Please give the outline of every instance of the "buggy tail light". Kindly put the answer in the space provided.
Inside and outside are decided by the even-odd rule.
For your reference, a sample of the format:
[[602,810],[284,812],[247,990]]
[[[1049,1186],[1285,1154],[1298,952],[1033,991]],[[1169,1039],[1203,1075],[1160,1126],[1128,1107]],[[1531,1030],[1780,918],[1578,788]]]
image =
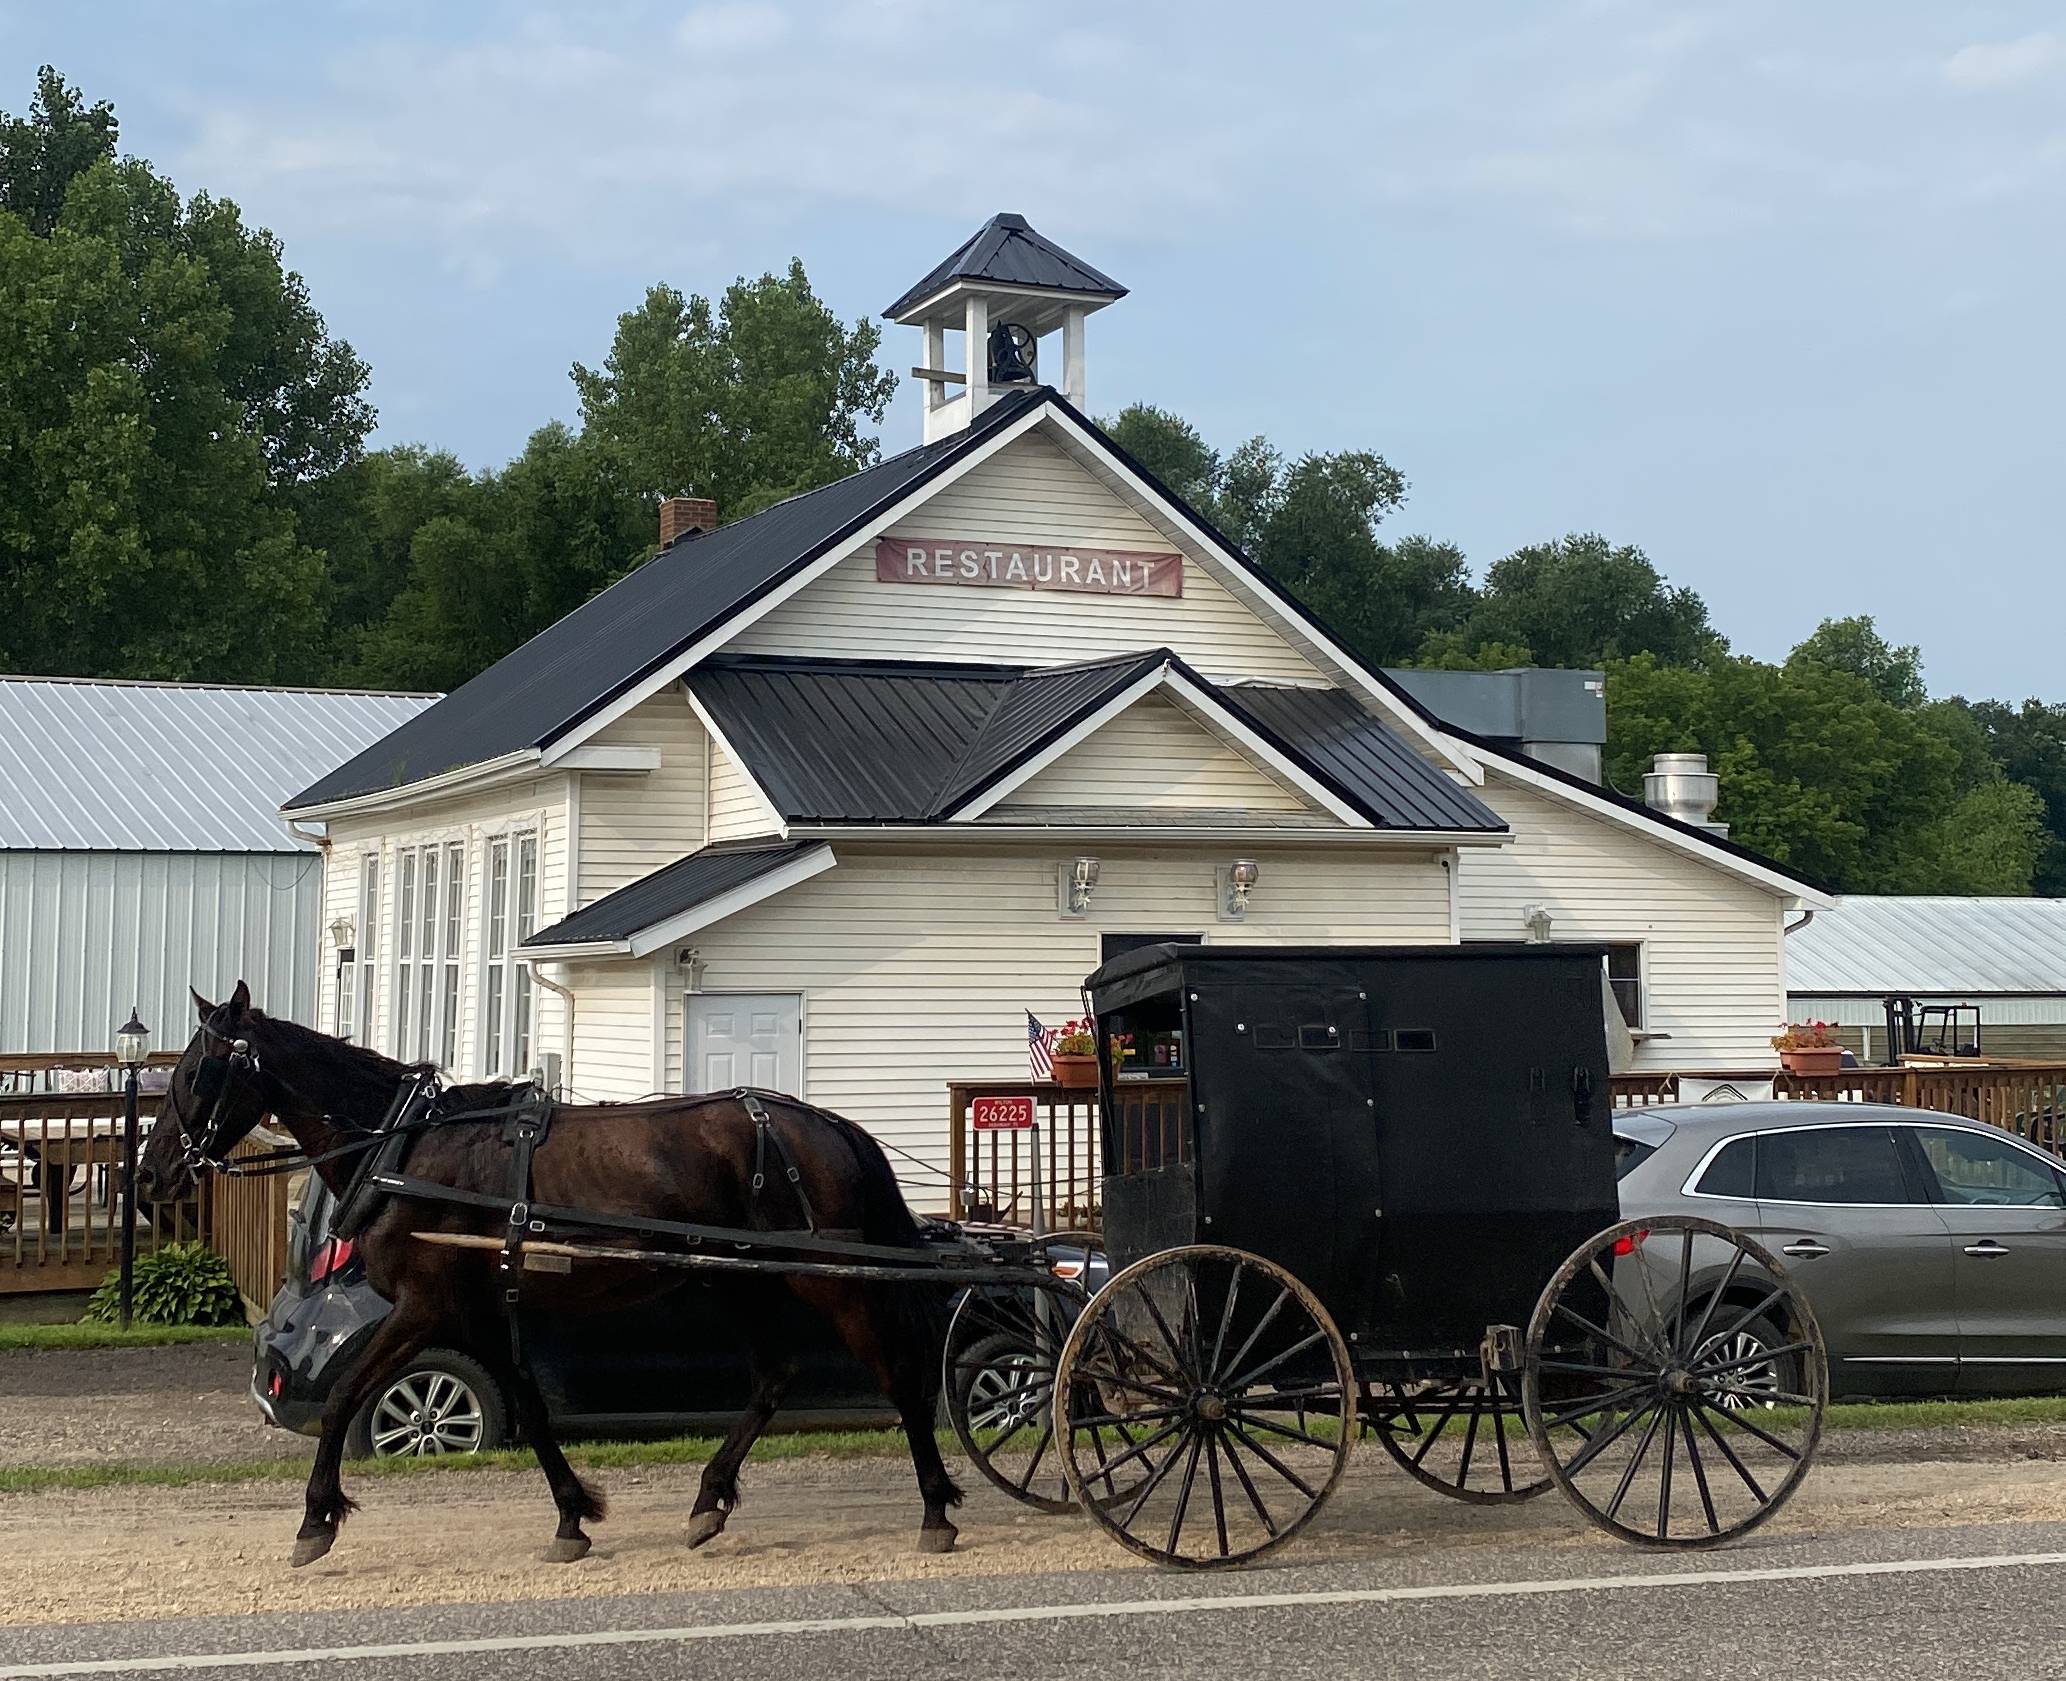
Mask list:
[[1625,1257],[1633,1254],[1637,1248],[1649,1235],[1647,1228],[1615,1238],[1611,1246],[1611,1254],[1616,1257]]
[[1086,1263],[1079,1259],[1053,1261],[1049,1269],[1052,1275],[1059,1278],[1072,1281],[1082,1277],[1086,1269]]
[[316,1250],[309,1267],[310,1283],[319,1285],[329,1280],[349,1264],[356,1252],[352,1240],[333,1237],[325,1240]]

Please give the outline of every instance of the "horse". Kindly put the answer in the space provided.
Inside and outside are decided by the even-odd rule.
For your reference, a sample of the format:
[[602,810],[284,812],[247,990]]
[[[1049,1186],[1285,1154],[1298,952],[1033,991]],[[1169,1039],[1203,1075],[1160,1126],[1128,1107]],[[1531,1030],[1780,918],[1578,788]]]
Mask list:
[[[560,1519],[545,1560],[570,1564],[591,1548],[584,1525],[604,1518],[605,1499],[570,1468],[510,1327],[508,1313],[578,1315],[664,1300],[683,1288],[678,1268],[586,1259],[563,1272],[521,1271],[521,1308],[507,1309],[499,1243],[510,1231],[514,1144],[496,1122],[461,1118],[414,1132],[403,1164],[409,1178],[494,1198],[499,1208],[389,1194],[355,1241],[370,1283],[393,1307],[327,1405],[291,1562],[298,1569],[328,1554],[355,1503],[344,1494],[340,1475],[346,1431],[357,1410],[428,1345],[453,1346],[476,1357],[501,1383],[546,1479]],[[924,1239],[880,1144],[844,1117],[770,1092],[553,1105],[531,1162],[531,1199],[542,1206],[795,1235],[804,1226],[877,1245],[918,1250]],[[147,1201],[182,1197],[271,1114],[340,1198],[404,1085],[433,1073],[255,1009],[242,980],[221,1005],[193,994],[199,1024],[172,1075],[138,1170],[138,1194]],[[949,1293],[938,1283],[732,1272],[703,1287],[729,1293],[750,1354],[750,1401],[704,1470],[687,1529],[691,1549],[715,1539],[738,1504],[738,1470],[779,1406],[802,1340],[798,1318],[821,1317],[876,1379],[901,1418],[924,1506],[919,1551],[950,1552],[958,1534],[946,1511],[961,1500],[935,1439]],[[528,1088],[501,1082],[448,1088],[438,1101],[446,1115],[495,1113],[528,1094]],[[582,1229],[595,1244],[655,1249],[653,1235]],[[421,1240],[419,1231],[498,1240],[497,1246],[461,1247]],[[783,1171],[771,1172],[756,1109],[764,1118]]]

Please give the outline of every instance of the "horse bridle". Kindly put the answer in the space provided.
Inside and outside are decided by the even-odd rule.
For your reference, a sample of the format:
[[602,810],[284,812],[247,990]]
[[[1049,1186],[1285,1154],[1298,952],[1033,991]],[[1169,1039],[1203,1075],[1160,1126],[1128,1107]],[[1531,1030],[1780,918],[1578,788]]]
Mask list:
[[197,1034],[230,1046],[229,1056],[219,1059],[204,1056],[190,1084],[198,1092],[205,1074],[209,1075],[212,1088],[205,1100],[208,1106],[199,1129],[190,1121],[175,1087],[168,1087],[164,1098],[179,1128],[182,1141],[182,1159],[191,1174],[198,1177],[203,1169],[233,1176],[241,1172],[219,1153],[224,1147],[216,1143],[223,1126],[224,1112],[239,1082],[262,1072],[259,1060],[248,1039],[226,1035],[203,1020],[198,1027]]

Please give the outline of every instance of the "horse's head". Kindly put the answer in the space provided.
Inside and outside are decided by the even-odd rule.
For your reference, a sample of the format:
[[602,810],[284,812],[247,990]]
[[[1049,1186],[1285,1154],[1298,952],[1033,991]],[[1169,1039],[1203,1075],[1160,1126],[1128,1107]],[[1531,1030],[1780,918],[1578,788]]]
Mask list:
[[266,1111],[258,1062],[249,1038],[262,1017],[251,1009],[248,985],[240,980],[229,1000],[217,1005],[192,992],[198,1019],[197,1029],[172,1075],[138,1167],[138,1194],[148,1201],[176,1199],[192,1191],[198,1166],[217,1163],[259,1123]]

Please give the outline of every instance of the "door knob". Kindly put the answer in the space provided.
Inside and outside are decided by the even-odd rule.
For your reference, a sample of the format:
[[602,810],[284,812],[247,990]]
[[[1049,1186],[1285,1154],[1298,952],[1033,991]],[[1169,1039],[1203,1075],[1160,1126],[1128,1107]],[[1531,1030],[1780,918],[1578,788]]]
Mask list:
[[1827,1255],[1830,1251],[1828,1247],[1813,1240],[1804,1238],[1797,1240],[1782,1247],[1781,1253],[1796,1258],[1814,1258]]
[[1964,1254],[1981,1258],[1995,1258],[2009,1254],[2009,1248],[1989,1239],[1964,1247]]

